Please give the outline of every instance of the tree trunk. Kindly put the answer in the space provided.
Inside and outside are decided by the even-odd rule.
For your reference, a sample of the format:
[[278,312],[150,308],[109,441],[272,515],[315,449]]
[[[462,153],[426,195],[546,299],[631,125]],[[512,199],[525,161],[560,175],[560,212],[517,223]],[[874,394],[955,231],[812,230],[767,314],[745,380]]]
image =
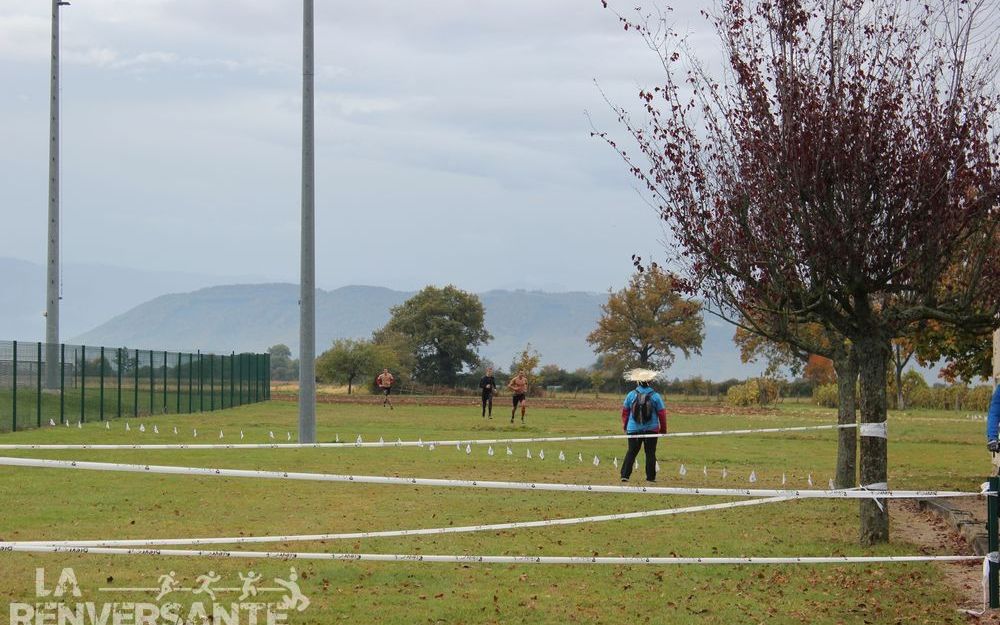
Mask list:
[[[837,376],[838,394],[838,425],[857,424],[855,393],[858,375],[857,359],[853,347],[848,347],[845,353],[832,361]],[[851,488],[857,486],[857,442],[858,434],[856,426],[838,429],[838,450],[835,481],[836,488]]]
[[904,410],[906,409],[902,385],[902,371],[906,363],[902,361],[901,348],[899,344],[893,345],[894,353],[895,383],[896,387],[896,408],[899,410]]
[[[875,334],[862,337],[853,343],[857,357],[860,385],[860,411],[862,424],[886,424],[886,378],[888,361],[891,352],[889,341]],[[861,485],[887,489],[887,439],[879,436],[860,436],[860,475]],[[865,546],[887,542],[889,538],[889,517],[887,500],[879,502],[863,498],[860,502],[860,543]]]
[[348,382],[348,394],[350,395],[352,392],[352,387],[353,377],[349,377]]

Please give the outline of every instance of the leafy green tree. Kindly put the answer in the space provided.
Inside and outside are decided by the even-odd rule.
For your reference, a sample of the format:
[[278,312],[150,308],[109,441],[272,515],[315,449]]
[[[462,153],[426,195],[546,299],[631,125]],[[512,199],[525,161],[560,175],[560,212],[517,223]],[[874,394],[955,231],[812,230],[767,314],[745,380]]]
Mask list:
[[450,285],[443,288],[428,286],[401,305],[392,309],[392,317],[386,326],[374,334],[375,343],[393,343],[396,349],[404,349],[412,359],[414,376],[422,382],[454,385],[458,374],[465,367],[474,367],[479,363],[478,348],[493,338],[484,328],[484,309],[478,297]]
[[377,345],[367,340],[339,339],[333,342],[332,347],[321,355],[316,362],[317,375],[322,382],[346,382],[348,386],[348,394],[351,394],[354,383],[359,377],[373,376],[384,367],[394,368],[396,362],[393,352],[384,346]]
[[679,350],[688,358],[692,353],[700,354],[704,334],[700,302],[683,298],[677,286],[675,276],[657,267],[652,267],[634,275],[626,288],[616,292],[609,292],[608,302],[602,305],[602,315],[595,330],[588,335],[587,340],[598,354],[604,354],[626,366],[665,368],[672,364],[675,350]]
[[286,344],[277,344],[267,348],[270,355],[270,360],[271,378],[274,380],[295,380],[298,376],[298,361],[293,359],[291,350]]

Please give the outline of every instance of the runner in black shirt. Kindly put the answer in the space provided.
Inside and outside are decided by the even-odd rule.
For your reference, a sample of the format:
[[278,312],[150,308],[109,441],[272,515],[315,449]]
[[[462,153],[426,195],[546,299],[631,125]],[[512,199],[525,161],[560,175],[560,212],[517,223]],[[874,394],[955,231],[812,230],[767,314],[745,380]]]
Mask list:
[[487,407],[489,412],[489,418],[492,419],[492,409],[493,397],[496,390],[496,386],[492,368],[487,368],[486,375],[482,378],[480,382],[482,406],[482,415],[485,419],[487,415]]

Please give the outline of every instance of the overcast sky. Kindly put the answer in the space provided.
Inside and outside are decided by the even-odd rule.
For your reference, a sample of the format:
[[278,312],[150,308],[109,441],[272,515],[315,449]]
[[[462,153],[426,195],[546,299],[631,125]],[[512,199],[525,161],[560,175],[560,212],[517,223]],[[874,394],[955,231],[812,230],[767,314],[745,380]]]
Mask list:
[[[643,202],[624,166],[604,143],[589,136],[592,121],[599,129],[619,130],[595,82],[616,102],[634,104],[638,88],[658,81],[657,58],[597,0],[371,0],[352,2],[320,0],[316,5],[317,281],[324,288],[365,283],[403,289],[448,283],[476,291],[502,287],[600,291],[622,286],[631,273],[631,253],[657,258],[664,234],[653,210]],[[62,11],[62,250],[64,263],[96,262],[140,268],[297,281],[299,251],[301,100],[301,2],[288,0],[76,0]],[[47,192],[49,2],[0,0],[0,218],[3,255],[44,263]],[[679,28],[705,32],[697,11],[708,3],[691,1],[675,15]]]

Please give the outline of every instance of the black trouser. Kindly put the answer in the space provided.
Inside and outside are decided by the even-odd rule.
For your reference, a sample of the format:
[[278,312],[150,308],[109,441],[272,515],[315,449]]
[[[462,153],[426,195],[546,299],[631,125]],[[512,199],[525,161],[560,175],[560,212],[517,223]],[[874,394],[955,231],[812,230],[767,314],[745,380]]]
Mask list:
[[628,449],[621,468],[621,477],[627,479],[631,476],[634,464],[641,446],[645,448],[645,471],[647,480],[652,481],[656,480],[656,449],[658,438],[654,437],[646,438],[632,438],[628,439]]
[[482,415],[485,417],[487,414],[487,409],[488,407],[490,417],[492,413],[493,396],[491,392],[482,392]]

